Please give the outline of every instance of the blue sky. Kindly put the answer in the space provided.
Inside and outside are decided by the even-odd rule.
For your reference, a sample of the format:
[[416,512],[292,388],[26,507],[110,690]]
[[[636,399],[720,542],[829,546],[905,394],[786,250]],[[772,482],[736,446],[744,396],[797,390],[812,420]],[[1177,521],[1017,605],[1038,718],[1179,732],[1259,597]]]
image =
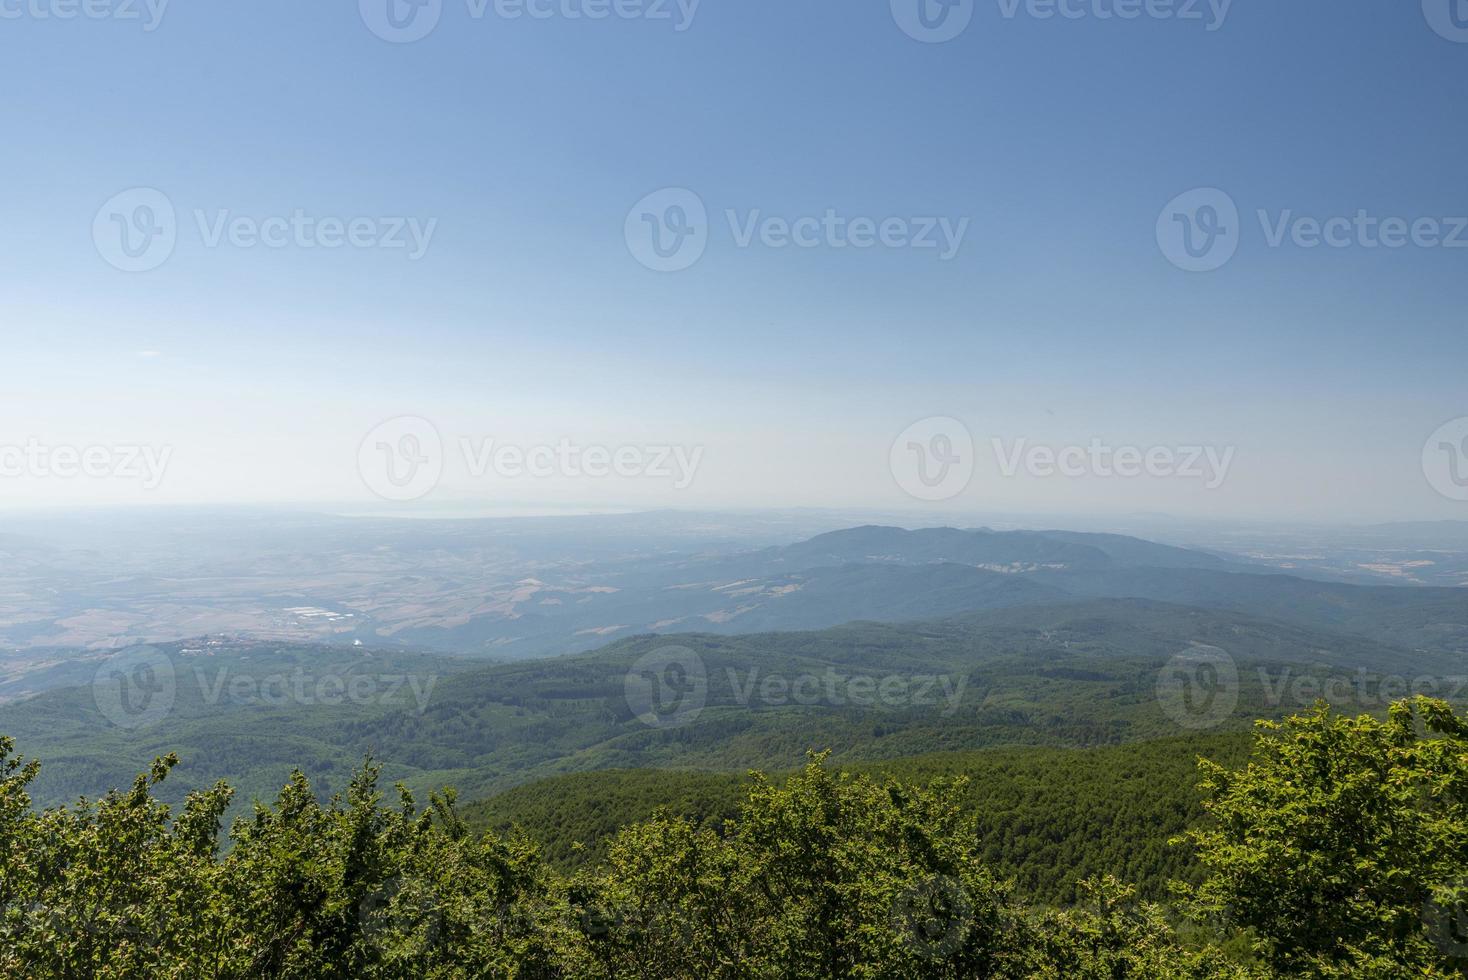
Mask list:
[[[169,477],[159,487],[26,475],[0,482],[4,504],[372,500],[355,463],[365,433],[397,415],[432,419],[452,458],[429,500],[666,506],[856,505],[1065,512],[1155,510],[1200,515],[1358,520],[1468,516],[1468,504],[1435,491],[1421,459],[1430,432],[1468,413],[1468,248],[1271,247],[1257,215],[1437,219],[1468,216],[1467,30],[1455,41],[1447,5],[1234,1],[1224,19],[1101,18],[1115,0],[1085,0],[1074,20],[973,0],[970,26],[945,44],[908,37],[888,3],[702,1],[692,16],[572,18],[589,0],[556,0],[544,18],[473,17],[465,0],[445,0],[431,34],[396,44],[369,31],[374,2],[211,4],[172,0],[152,31],[141,20],[39,17],[67,0],[0,0],[5,264],[0,309],[10,373],[0,397],[0,443],[173,446]],[[452,460],[459,437],[521,444],[696,445],[705,448],[699,479],[682,489],[656,479],[475,479]],[[1221,487],[1175,478],[1002,476],[988,448],[994,438],[1011,444],[1234,447],[1237,460]],[[920,248],[740,247],[726,211],[748,216],[967,221],[956,256]],[[311,218],[435,221],[426,250],[208,245],[206,229],[223,216],[259,222],[299,211]],[[913,502],[889,470],[889,447],[907,425],[930,416],[960,419],[978,447],[975,479],[946,500]],[[1239,209],[1237,254],[1214,272],[1183,272],[1158,247],[1158,217],[1171,199],[1198,188],[1220,188]],[[666,187],[692,190],[707,209],[706,252],[684,271],[656,273],[639,263],[623,232],[634,203]],[[129,274],[108,263],[92,236],[103,203],[134,187],[160,190],[175,209],[177,244],[158,268]]]

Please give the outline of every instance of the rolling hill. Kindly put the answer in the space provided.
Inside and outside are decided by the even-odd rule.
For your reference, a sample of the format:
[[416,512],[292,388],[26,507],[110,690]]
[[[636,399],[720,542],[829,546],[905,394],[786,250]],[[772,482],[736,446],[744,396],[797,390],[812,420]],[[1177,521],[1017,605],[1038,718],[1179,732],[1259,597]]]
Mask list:
[[[327,793],[369,752],[384,764],[386,775],[423,791],[454,783],[469,799],[555,774],[615,768],[778,770],[797,765],[809,749],[832,748],[839,762],[892,759],[934,752],[1013,746],[1083,747],[1125,743],[1207,728],[1226,730],[1308,706],[1324,677],[1345,685],[1387,671],[1413,676],[1452,666],[1449,658],[1239,614],[1139,600],[1095,600],[1009,607],[931,622],[900,624],[857,623],[815,631],[733,635],[640,636],[572,657],[471,669],[464,661],[314,648],[246,645],[203,653],[184,645],[165,649],[177,694],[170,710],[149,727],[123,728],[109,721],[92,686],[60,689],[0,709],[0,730],[17,738],[21,751],[50,761],[34,789],[48,803],[122,784],[162,751],[176,750],[184,760],[169,787],[178,794],[228,777],[248,797],[271,794],[298,765]],[[367,685],[402,676],[395,704],[378,697],[343,703],[261,697],[248,681],[289,675],[304,670],[308,689],[334,678],[364,677]],[[1187,671],[1228,665],[1199,705],[1171,702],[1165,682],[1180,661]],[[685,704],[693,710],[660,715],[654,709]],[[1219,690],[1225,710],[1211,714]]]

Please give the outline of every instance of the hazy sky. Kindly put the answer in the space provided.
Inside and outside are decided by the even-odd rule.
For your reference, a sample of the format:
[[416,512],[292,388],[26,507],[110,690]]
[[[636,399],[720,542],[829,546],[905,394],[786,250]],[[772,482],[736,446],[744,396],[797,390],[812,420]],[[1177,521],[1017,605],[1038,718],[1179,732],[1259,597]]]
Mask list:
[[[72,0],[0,0],[0,185],[4,195],[0,319],[7,370],[0,394],[0,505],[288,501],[393,506],[527,502],[629,506],[862,506],[1370,520],[1467,516],[1468,427],[1435,429],[1468,414],[1468,216],[1468,113],[1468,12],[1439,1],[1341,4],[1338,0],[1064,0],[1059,4],[965,0],[947,11],[937,1],[599,0],[470,0],[208,3],[89,0],[94,17],[61,18]],[[1119,476],[1111,464],[1134,449],[1152,475]],[[419,423],[378,424],[403,416],[429,421],[442,449],[425,448]],[[586,451],[606,451],[608,477],[583,473]],[[401,455],[386,485],[372,467]]]

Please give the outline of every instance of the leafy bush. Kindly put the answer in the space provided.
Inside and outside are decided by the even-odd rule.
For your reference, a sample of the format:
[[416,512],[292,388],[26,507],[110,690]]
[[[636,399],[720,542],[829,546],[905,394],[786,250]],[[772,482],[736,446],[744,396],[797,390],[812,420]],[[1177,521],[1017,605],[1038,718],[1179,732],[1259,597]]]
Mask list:
[[822,755],[783,784],[758,777],[734,817],[714,825],[665,810],[616,834],[604,862],[566,876],[554,871],[523,836],[470,833],[450,791],[420,810],[406,789],[387,807],[378,791],[379,769],[369,760],[342,794],[322,803],[298,773],[269,805],[237,821],[221,847],[221,822],[232,793],[225,784],[191,795],[175,814],[153,794],[178,760],[165,756],[126,791],[37,813],[26,792],[39,769],[0,737],[0,975],[33,978],[482,978],[795,978],[1178,980],[1182,978],[1463,976],[1464,875],[1468,864],[1468,722],[1441,702],[1419,699],[1393,706],[1387,719],[1337,717],[1325,709],[1261,729],[1249,766],[1236,771],[1205,762],[1208,821],[1187,834],[1208,877],[1185,896],[1193,924],[1176,925],[1171,914],[1108,874],[1081,882],[1082,902],[1069,909],[1040,909],[985,864],[980,824],[961,778],[917,786],[829,769]]
[[1281,973],[1310,975],[1393,976],[1459,975],[1468,963],[1468,893],[1468,722],[1443,702],[1418,697],[1392,705],[1386,719],[1334,716],[1326,706],[1280,723],[1262,722],[1251,762],[1238,772],[1205,762],[1206,809],[1213,821],[1188,833],[1211,877],[1191,893],[1193,910],[1253,930],[1260,953]]

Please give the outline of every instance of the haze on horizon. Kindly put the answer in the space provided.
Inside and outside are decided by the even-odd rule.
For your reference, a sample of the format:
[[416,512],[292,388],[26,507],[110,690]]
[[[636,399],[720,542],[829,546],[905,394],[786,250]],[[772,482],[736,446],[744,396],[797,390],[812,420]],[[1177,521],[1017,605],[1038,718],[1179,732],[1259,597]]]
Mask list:
[[[1468,52],[1411,5],[1229,5],[1225,21],[1048,19],[972,4],[972,22],[945,43],[931,43],[885,5],[705,4],[675,7],[673,20],[472,17],[451,3],[423,38],[398,37],[351,5],[309,9],[273,0],[244,9],[172,7],[156,22],[8,18],[0,51],[12,97],[2,107],[6,261],[0,307],[8,381],[0,390],[0,508],[256,504],[392,513],[813,507],[910,511],[942,524],[969,513],[1172,514],[1200,518],[1359,522],[1468,518],[1468,402],[1463,384],[1468,290],[1456,216],[1468,214],[1459,92]],[[1199,257],[1187,233],[1219,232]],[[1391,222],[1406,223],[1406,244],[1389,244]]]

